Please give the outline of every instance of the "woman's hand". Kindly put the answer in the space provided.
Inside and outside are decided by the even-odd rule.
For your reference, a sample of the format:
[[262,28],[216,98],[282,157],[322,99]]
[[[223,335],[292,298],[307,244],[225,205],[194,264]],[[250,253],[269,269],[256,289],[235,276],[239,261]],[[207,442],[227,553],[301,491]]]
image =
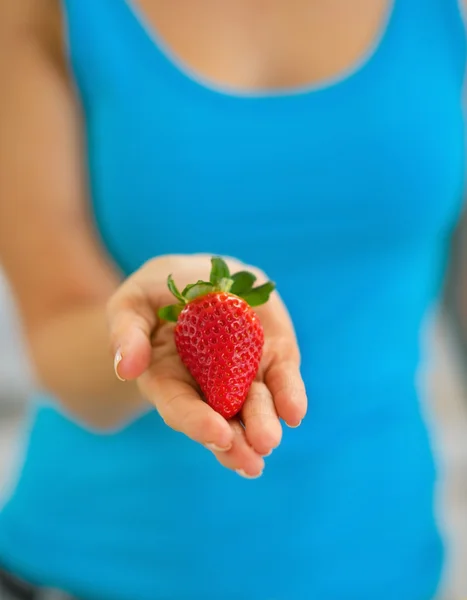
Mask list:
[[[168,274],[172,273],[180,288],[193,281],[206,278],[210,269],[210,257],[206,255],[182,255],[156,258],[148,262],[123,284],[109,302],[108,311],[116,372],[120,379],[136,380],[141,392],[156,408],[167,425],[204,445],[215,454],[220,463],[244,476],[255,477],[260,475],[264,467],[264,459],[282,440],[281,418],[291,427],[297,427],[305,415],[307,404],[305,389],[300,374],[300,356],[291,320],[277,293],[264,305],[255,309],[263,325],[265,336],[265,346],[259,371],[239,416],[228,422],[202,400],[197,390],[197,386],[178,356],[174,342],[173,325],[160,322],[157,317],[157,310],[173,300],[166,284]],[[232,271],[247,270],[254,271],[260,282],[268,280],[264,274],[229,258],[228,263]]]

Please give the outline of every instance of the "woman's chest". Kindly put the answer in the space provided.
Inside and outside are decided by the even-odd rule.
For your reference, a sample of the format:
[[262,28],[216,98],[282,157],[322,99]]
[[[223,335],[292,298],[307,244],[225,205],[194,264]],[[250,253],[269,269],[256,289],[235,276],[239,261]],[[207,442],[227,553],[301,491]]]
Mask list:
[[236,255],[262,265],[265,258],[282,254],[337,252],[368,248],[369,240],[383,240],[386,249],[407,240],[429,241],[446,235],[453,225],[461,207],[464,178],[464,123],[461,102],[461,62],[438,31],[397,29],[393,28],[366,60],[346,76],[322,86],[281,93],[232,94],[213,89],[188,74],[153,45],[138,42],[123,66],[108,55],[97,89],[92,83],[93,73],[85,72],[81,79],[85,100],[92,199],[99,229],[109,249],[125,271],[131,271],[152,256],[165,253],[203,251]]
[[216,85],[239,90],[286,88],[305,85],[333,77],[361,59],[380,37],[392,12],[393,0],[327,0],[323,2],[311,2],[307,0],[238,0],[234,2],[220,2],[216,0],[179,0],[175,2],[168,0],[129,0],[131,7],[136,10],[149,31],[156,35],[176,58],[193,72]]

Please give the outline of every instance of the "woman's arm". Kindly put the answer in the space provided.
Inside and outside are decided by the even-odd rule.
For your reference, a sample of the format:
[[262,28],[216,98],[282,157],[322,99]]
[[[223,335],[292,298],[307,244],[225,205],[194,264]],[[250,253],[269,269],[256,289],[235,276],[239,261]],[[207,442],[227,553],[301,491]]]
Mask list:
[[41,385],[59,398],[67,410],[94,426],[112,426],[135,410],[139,395],[134,384],[124,385],[115,378],[112,367],[105,313],[106,302],[119,283],[118,274],[99,246],[90,220],[82,157],[81,125],[78,110],[49,20],[44,19],[51,3],[40,0],[2,0],[0,14],[0,259],[10,281],[20,309],[32,360]]
[[[265,346],[262,365],[242,411],[241,419],[225,420],[202,401],[196,386],[177,355],[171,327],[156,322],[157,308],[172,301],[166,286],[167,273],[172,272],[180,285],[207,276],[210,258],[200,255],[161,257],[151,260],[123,283],[99,244],[92,225],[87,200],[79,112],[54,35],[47,35],[48,22],[43,13],[53,0],[2,0],[0,7],[0,105],[0,258],[10,279],[22,315],[26,336],[39,381],[77,418],[97,428],[113,427],[132,415],[144,397],[152,402],[168,426],[209,447],[224,466],[254,477],[264,468],[264,456],[279,444],[282,430],[279,418],[296,427],[306,412],[307,399],[300,373],[300,354],[289,316],[277,293],[259,312],[265,331]],[[120,383],[113,373],[107,322],[110,327],[113,353],[120,348],[123,357],[118,372],[129,381]],[[239,271],[244,265],[232,264]]]

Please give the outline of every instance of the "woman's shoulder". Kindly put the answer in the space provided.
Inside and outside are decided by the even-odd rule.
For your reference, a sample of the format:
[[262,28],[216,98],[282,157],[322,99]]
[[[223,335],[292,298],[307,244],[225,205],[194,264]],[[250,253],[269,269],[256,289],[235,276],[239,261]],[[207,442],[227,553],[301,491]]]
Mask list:
[[61,59],[63,55],[64,43],[64,36],[62,23],[61,4],[60,0],[0,0],[0,36],[4,44],[11,46],[13,52],[17,44],[28,43],[37,43],[53,57]]
[[465,25],[467,26],[467,0],[457,0],[458,3],[460,7],[461,13],[463,17]]

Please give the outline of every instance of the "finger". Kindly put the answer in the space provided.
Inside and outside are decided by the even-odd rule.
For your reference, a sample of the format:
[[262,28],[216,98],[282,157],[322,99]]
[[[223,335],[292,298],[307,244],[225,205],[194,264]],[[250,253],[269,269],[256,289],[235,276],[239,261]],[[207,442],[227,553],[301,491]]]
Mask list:
[[298,364],[294,361],[280,360],[282,361],[274,361],[266,371],[264,376],[265,382],[272,394],[278,415],[291,427],[298,427],[305,416],[307,409],[307,395]]
[[273,397],[270,391],[263,382],[255,381],[252,385],[246,401],[242,410],[242,419],[245,426],[245,431],[246,437],[250,445],[254,448],[256,452],[263,456],[267,456],[279,445],[282,435],[282,429],[274,403]]
[[225,467],[236,471],[238,475],[248,479],[254,479],[260,477],[264,469],[265,464],[263,459],[248,443],[243,427],[237,419],[232,419],[229,423],[233,436],[232,448],[227,452],[214,452],[215,455],[219,462]]
[[294,359],[300,360],[300,354],[292,321],[288,311],[284,303],[277,292],[273,292],[270,297],[267,303],[256,308],[255,309],[260,319],[263,326],[266,338],[283,338],[285,343],[287,344],[289,356]]
[[201,399],[191,384],[183,380],[183,374],[181,378],[152,378],[152,385],[149,399],[153,402],[162,418],[169,427],[186,435],[193,440],[202,444],[213,450],[227,451],[232,447],[234,432],[225,419],[205,403]]
[[113,297],[107,307],[107,314],[110,332],[111,344],[114,354],[114,366],[117,377],[123,380],[130,380],[139,377],[149,366],[151,359],[151,336],[157,322],[156,312],[152,306],[148,298],[141,288],[133,280],[128,280]]

